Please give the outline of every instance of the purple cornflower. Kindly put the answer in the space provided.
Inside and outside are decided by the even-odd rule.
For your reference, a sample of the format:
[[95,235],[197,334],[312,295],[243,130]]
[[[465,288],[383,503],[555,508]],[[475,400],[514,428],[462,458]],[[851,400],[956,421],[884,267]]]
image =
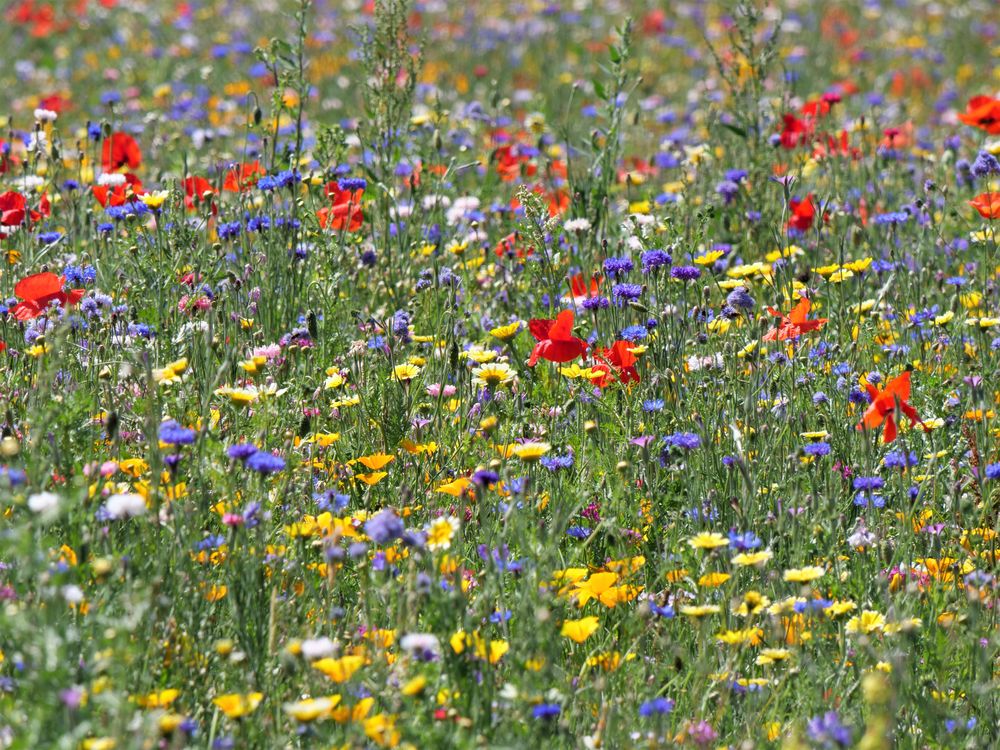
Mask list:
[[228,457],[235,460],[245,461],[251,456],[258,452],[258,448],[254,445],[249,443],[242,443],[229,446],[226,451]]
[[670,273],[672,278],[686,282],[698,279],[701,275],[701,270],[694,266],[673,266]]

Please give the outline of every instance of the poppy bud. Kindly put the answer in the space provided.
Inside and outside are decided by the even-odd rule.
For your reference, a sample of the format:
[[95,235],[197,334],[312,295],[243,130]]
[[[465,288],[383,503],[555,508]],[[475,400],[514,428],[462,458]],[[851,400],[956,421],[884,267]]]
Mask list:
[[262,120],[262,112],[260,107],[255,107],[253,113],[253,122],[254,126],[259,126]]

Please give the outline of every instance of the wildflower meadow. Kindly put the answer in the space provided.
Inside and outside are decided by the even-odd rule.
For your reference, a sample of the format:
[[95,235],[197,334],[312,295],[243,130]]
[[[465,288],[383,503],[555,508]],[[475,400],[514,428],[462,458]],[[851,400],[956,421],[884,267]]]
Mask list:
[[1000,10],[993,0],[509,0],[6,0],[0,13],[0,555],[0,748],[43,750],[470,748],[916,749],[1000,747],[1000,633],[997,614],[1000,493]]

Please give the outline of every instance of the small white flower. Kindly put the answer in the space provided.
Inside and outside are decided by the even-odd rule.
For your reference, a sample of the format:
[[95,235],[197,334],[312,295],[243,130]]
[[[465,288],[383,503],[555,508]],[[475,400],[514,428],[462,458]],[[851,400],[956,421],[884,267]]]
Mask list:
[[431,653],[436,654],[440,652],[440,642],[436,635],[428,633],[409,633],[400,638],[400,647],[406,652],[412,654],[416,653],[421,654]]
[[68,603],[73,604],[77,604],[83,601],[84,597],[84,593],[80,587],[73,584],[72,584],[61,587],[60,592],[63,599]]
[[124,174],[112,173],[103,173],[98,176],[97,182],[98,186],[115,187],[121,186],[126,184],[126,178]]
[[42,492],[31,495],[28,499],[27,504],[32,512],[40,514],[49,514],[55,512],[58,508],[60,500],[59,496],[50,492]]
[[324,658],[335,653],[336,647],[333,641],[327,637],[321,637],[314,639],[308,639],[301,642],[301,654],[305,660],[312,661]]
[[564,224],[564,229],[568,232],[585,232],[591,228],[591,224],[589,220],[585,218],[568,219]]
[[135,493],[123,493],[111,495],[106,502],[106,509],[109,515],[113,518],[118,519],[143,515],[147,511],[146,503],[143,497]]
[[26,145],[26,150],[30,152],[46,152],[48,143],[45,133],[40,131],[36,131],[31,134]]
[[43,122],[52,122],[56,120],[59,115],[54,111],[42,108],[36,108],[33,113],[36,121]]

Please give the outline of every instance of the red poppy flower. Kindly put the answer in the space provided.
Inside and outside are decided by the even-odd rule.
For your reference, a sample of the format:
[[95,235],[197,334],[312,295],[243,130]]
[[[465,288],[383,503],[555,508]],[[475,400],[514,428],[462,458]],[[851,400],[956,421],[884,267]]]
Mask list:
[[792,215],[787,224],[788,228],[793,228],[803,232],[808,231],[812,226],[815,218],[816,212],[815,208],[812,202],[812,195],[808,194],[804,200],[791,199],[790,204]]
[[184,204],[188,210],[194,210],[198,204],[205,202],[210,202],[212,213],[217,215],[218,209],[212,200],[216,192],[208,180],[199,176],[190,176],[181,181],[185,192]]
[[510,255],[522,259],[533,254],[534,250],[531,246],[525,249],[521,246],[519,233],[515,231],[505,236],[495,245],[494,250],[495,255],[500,258]]
[[0,194],[0,225],[5,226],[18,226],[23,223],[26,215],[26,201],[23,195],[15,191],[8,191]]
[[223,190],[230,192],[244,192],[253,188],[260,177],[265,175],[266,171],[261,166],[258,160],[253,162],[236,165],[227,171],[224,181]]
[[766,309],[773,316],[778,318],[782,321],[778,327],[770,329],[763,337],[763,341],[785,340],[794,338],[811,331],[820,329],[829,319],[823,318],[808,320],[808,314],[811,308],[811,301],[803,296],[798,303],[787,316],[771,306]]
[[530,319],[528,328],[530,332],[537,342],[529,358],[528,365],[533,367],[539,358],[552,362],[561,363],[569,362],[586,353],[588,346],[586,342],[572,335],[574,312],[570,310],[564,310],[558,314],[556,320],[544,319]]
[[983,130],[991,135],[1000,135],[1000,100],[989,96],[976,96],[969,100],[965,113],[958,114],[958,119],[966,124]]
[[795,115],[787,113],[783,115],[783,128],[780,137],[780,143],[783,148],[788,149],[793,149],[800,145],[807,143],[812,132],[812,126],[809,121],[797,118]]
[[16,227],[22,225],[27,220],[32,223],[50,214],[50,204],[46,193],[43,193],[40,199],[38,212],[28,207],[25,196],[16,191],[8,191],[0,194],[0,237],[6,236],[1,227]]
[[914,408],[908,403],[911,392],[910,370],[906,370],[887,384],[881,392],[873,384],[866,384],[867,391],[872,400],[865,413],[861,422],[856,427],[857,431],[875,429],[884,423],[883,443],[891,443],[897,437],[896,412],[897,408],[910,419],[911,424],[923,424]]
[[524,164],[524,176],[532,177],[537,173],[537,167],[533,164],[529,163],[530,159],[526,156],[515,155],[513,146],[505,145],[495,150],[496,168],[502,181],[507,182],[513,181],[520,177],[522,172],[522,164]]
[[591,379],[594,385],[603,388],[617,380],[623,384],[638,383],[640,379],[635,366],[639,358],[629,350],[635,345],[629,341],[619,340],[614,343],[610,349],[602,348],[595,351],[594,357],[597,361],[590,369],[602,373]]
[[92,192],[102,207],[123,205],[134,197],[145,194],[142,184],[137,176],[130,172],[124,175],[126,183],[110,188],[105,185],[96,185],[92,187]]
[[331,200],[333,206],[321,208],[317,212],[317,217],[321,227],[338,231],[346,230],[352,232],[360,230],[364,219],[361,203],[364,190],[347,191],[341,188],[338,182],[334,181],[328,184],[325,189],[326,194]]
[[1000,218],[1000,192],[992,192],[990,193],[984,193],[979,195],[968,203],[977,210],[984,219],[994,220]]
[[109,172],[114,171],[124,166],[133,170],[141,167],[142,157],[141,150],[132,136],[122,132],[115,132],[109,138],[105,139],[102,150],[102,165],[105,171]]
[[569,194],[565,191],[561,190],[555,190],[548,193],[548,208],[550,217],[556,217],[562,214],[569,208],[570,202]]
[[18,320],[25,321],[35,318],[42,314],[52,301],[58,301],[61,306],[76,304],[86,294],[84,289],[64,291],[65,278],[50,272],[44,272],[25,277],[15,285],[14,294],[23,301],[13,306],[10,311]]
[[55,94],[42,98],[39,102],[38,106],[43,109],[52,111],[61,114],[66,110],[69,105],[69,101],[60,94]]
[[578,273],[569,278],[573,302],[578,305],[582,304],[585,299],[599,296],[599,286],[602,279],[598,276],[592,276],[588,284],[584,279],[582,273]]

